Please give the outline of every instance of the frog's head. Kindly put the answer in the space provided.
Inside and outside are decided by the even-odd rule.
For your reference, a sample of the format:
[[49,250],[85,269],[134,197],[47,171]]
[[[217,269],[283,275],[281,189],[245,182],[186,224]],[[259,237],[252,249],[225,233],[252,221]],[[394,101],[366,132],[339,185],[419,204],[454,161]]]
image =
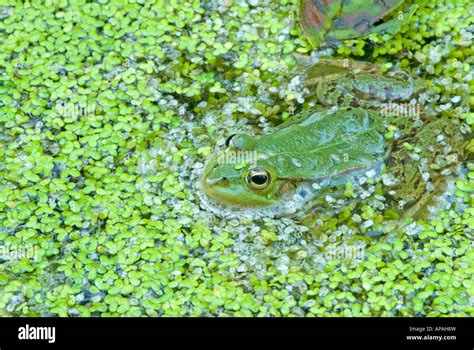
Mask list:
[[203,172],[201,179],[201,188],[207,196],[218,203],[235,207],[263,207],[278,203],[277,189],[278,191],[278,177],[275,169],[258,160],[258,154],[254,151],[249,151],[253,145],[254,139],[248,135],[234,135],[225,142],[227,147],[225,151],[221,151],[208,162]]

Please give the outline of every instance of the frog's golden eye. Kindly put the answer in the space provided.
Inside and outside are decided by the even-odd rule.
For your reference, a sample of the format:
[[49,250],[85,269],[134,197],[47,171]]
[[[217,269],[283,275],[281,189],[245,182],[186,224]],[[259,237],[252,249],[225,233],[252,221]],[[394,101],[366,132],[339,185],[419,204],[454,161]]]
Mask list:
[[228,148],[231,144],[232,138],[236,136],[236,134],[233,134],[229,136],[225,141],[225,147]]
[[271,182],[271,176],[269,172],[265,170],[261,169],[251,169],[246,178],[246,181],[249,186],[250,187],[254,189],[261,190],[267,188]]

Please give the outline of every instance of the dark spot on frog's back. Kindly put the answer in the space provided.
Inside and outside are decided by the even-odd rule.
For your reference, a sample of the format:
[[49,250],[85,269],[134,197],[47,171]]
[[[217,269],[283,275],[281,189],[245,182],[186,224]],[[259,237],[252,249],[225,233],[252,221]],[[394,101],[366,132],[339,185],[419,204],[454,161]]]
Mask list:
[[378,92],[379,88],[374,84],[370,84],[369,87],[369,92],[370,96],[376,96]]
[[385,97],[387,99],[391,99],[393,96],[393,90],[394,92],[393,86],[390,85],[388,86],[384,89]]
[[349,105],[352,107],[359,107],[360,105],[357,99],[353,98],[350,101]]
[[368,12],[359,12],[361,13],[344,14],[344,16],[338,17],[334,20],[334,26],[337,28],[352,28],[360,33],[365,33],[369,30],[372,25],[373,21],[372,15]]

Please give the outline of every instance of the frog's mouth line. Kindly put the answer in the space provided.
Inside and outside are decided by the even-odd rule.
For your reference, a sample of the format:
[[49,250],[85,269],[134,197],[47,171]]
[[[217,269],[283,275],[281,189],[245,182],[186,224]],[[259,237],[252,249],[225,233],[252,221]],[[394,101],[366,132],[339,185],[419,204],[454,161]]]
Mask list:
[[235,206],[218,201],[207,193],[203,187],[203,182],[202,180],[195,183],[196,194],[200,201],[201,208],[212,213],[217,217],[229,219],[246,217],[254,219],[265,218],[296,217],[304,212],[299,212],[300,205],[292,201],[282,202],[276,202],[270,205],[258,207],[259,206],[250,206],[246,207],[240,206]]
[[[277,200],[270,199],[266,197],[247,191],[240,185],[234,185],[224,189],[217,190],[209,186],[210,184],[204,178],[201,182],[201,188],[204,194],[213,200],[217,202],[221,202],[237,210],[254,207],[256,208],[267,207],[277,203]],[[244,194],[246,196],[250,204],[246,205],[246,204],[242,202]],[[238,193],[242,193],[242,196],[237,195]]]
[[276,204],[265,207],[235,207],[217,202],[204,193],[202,189],[198,187],[197,195],[201,203],[201,208],[212,213],[216,216],[222,218],[230,219],[246,217],[253,219],[268,218],[275,218],[287,216],[294,217],[296,209],[292,209],[288,203]]

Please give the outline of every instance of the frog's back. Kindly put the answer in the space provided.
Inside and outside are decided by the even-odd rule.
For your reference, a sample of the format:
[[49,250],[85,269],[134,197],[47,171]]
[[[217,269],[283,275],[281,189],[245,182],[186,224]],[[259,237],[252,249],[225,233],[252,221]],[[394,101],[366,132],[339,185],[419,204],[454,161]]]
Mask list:
[[337,110],[333,113],[322,111],[312,114],[307,117],[285,125],[273,133],[260,137],[255,144],[255,150],[264,156],[261,161],[262,165],[270,165],[279,170],[279,176],[283,178],[303,180],[316,180],[322,178],[334,177],[361,169],[368,169],[374,167],[384,159],[386,152],[386,146],[383,135],[383,124],[380,116],[377,112],[357,108],[345,107]]

